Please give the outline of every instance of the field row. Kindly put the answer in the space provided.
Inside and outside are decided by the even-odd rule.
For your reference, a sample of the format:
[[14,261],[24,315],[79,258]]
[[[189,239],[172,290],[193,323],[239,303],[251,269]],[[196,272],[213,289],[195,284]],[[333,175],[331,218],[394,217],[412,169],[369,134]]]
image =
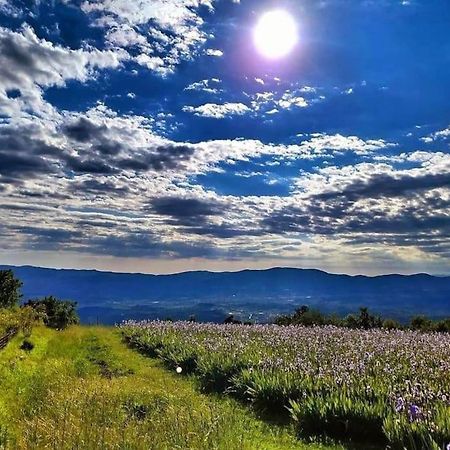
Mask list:
[[185,322],[126,322],[120,327],[128,343],[148,355],[160,357],[172,369],[184,373],[195,373],[205,389],[231,393],[243,400],[250,401],[259,409],[278,417],[286,416],[296,424],[300,436],[323,434],[341,439],[368,442],[382,446],[388,444],[393,448],[444,449],[450,442],[450,335],[380,330],[373,331],[353,330],[331,327],[281,327],[274,325],[258,325],[254,326],[201,324]]

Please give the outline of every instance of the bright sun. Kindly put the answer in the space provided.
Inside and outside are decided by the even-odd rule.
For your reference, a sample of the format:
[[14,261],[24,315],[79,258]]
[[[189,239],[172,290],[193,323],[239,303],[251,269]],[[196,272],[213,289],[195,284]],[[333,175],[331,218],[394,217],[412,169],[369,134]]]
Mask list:
[[285,56],[293,50],[298,40],[297,25],[291,14],[283,10],[273,10],[262,15],[257,23],[253,33],[253,37],[255,45],[260,53],[264,56],[271,59],[276,59]]

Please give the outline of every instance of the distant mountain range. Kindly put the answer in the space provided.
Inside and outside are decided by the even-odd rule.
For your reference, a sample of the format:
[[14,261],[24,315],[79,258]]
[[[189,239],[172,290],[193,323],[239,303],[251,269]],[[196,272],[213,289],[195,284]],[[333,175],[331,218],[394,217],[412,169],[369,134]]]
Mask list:
[[402,320],[421,313],[437,318],[450,316],[450,277],[437,277],[426,274],[406,275],[386,275],[373,277],[332,274],[318,270],[287,268],[276,268],[265,270],[246,270],[238,272],[216,272],[199,271],[168,275],[157,275],[103,272],[91,270],[50,269],[25,266],[0,266],[0,269],[12,269],[23,282],[24,299],[53,295],[65,299],[70,299],[78,302],[80,316],[85,323],[114,323],[125,319],[186,318],[193,313],[199,320],[222,321],[230,311],[245,320],[249,317],[263,323],[278,314],[292,311],[297,307],[305,304],[319,308],[323,311],[344,314],[354,311],[361,306],[367,306],[375,312]]

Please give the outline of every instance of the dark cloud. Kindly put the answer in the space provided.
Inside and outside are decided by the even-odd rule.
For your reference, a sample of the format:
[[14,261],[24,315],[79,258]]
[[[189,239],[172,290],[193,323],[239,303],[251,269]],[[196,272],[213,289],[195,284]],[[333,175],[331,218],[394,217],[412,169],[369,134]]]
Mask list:
[[194,146],[179,144],[169,144],[156,147],[156,149],[151,149],[145,152],[135,152],[132,159],[130,157],[117,160],[117,166],[124,170],[145,171],[152,170],[160,172],[166,170],[170,170],[182,168],[186,165],[184,164],[189,161],[195,152]]
[[54,160],[54,156],[59,153],[59,149],[46,143],[41,139],[35,136],[32,129],[28,129],[4,125],[0,127],[0,182],[8,184],[12,184],[16,183],[22,179],[26,179],[41,174],[47,174],[55,171]]
[[212,201],[192,198],[162,197],[154,199],[151,203],[151,208],[158,214],[165,216],[170,216],[176,219],[195,218],[208,216],[219,215],[223,213],[224,207],[216,202]]
[[0,151],[0,159],[1,163],[0,168],[0,175],[5,175],[6,177],[14,179],[15,177],[19,178],[39,173],[47,173],[51,171],[51,165],[44,159],[34,155],[8,153],[4,151]]
[[31,212],[48,212],[48,208],[42,207],[38,205],[34,205],[14,204],[0,204],[0,209],[8,211],[12,211]]
[[124,195],[130,192],[130,188],[126,185],[120,186],[116,185],[113,181],[108,179],[104,180],[98,180],[94,178],[92,178],[85,180],[81,181],[77,181],[70,184],[69,188],[73,193],[94,194],[96,195],[99,194]]
[[[318,200],[317,196],[305,202],[300,206],[285,207],[270,214],[262,220],[262,227],[267,233],[280,234],[297,233],[309,235],[334,236],[341,238],[352,244],[369,244],[380,243],[389,245],[410,246],[416,246],[430,251],[443,245],[448,239],[450,232],[450,217],[447,213],[449,202],[434,196],[425,199],[417,194],[412,194],[408,197],[404,197],[404,202],[400,210],[396,209],[392,210],[389,205],[381,200],[373,203],[372,207],[360,206],[353,201],[349,201],[345,197],[329,198],[326,202],[322,199]],[[429,241],[434,243],[428,246],[424,244]],[[424,238],[419,240],[419,234]]]
[[10,67],[3,67],[0,71],[3,77],[7,77],[11,81],[18,85],[21,85],[21,77],[22,73],[31,73],[36,71],[36,61],[43,56],[41,51],[39,51],[39,46],[34,46],[34,52],[31,52],[29,46],[23,46],[24,42],[22,39],[18,39],[18,35],[4,33],[0,40],[0,53],[4,62],[5,60]]
[[107,127],[104,125],[99,125],[95,124],[85,117],[81,117],[73,122],[69,124],[63,125],[63,131],[65,135],[74,140],[78,142],[84,143],[91,142],[98,139],[104,138]]
[[351,201],[363,198],[396,197],[404,195],[411,192],[422,190],[428,190],[443,187],[450,187],[450,172],[446,173],[415,175],[417,176],[407,175],[394,176],[389,174],[377,174],[373,176],[368,180],[356,180],[347,185],[345,188],[339,191],[322,193],[315,196],[318,199],[325,200],[337,197],[344,197]]
[[212,217],[219,217],[224,219],[225,213],[230,207],[230,205],[218,203],[217,201],[193,198],[161,197],[153,199],[149,207],[149,210],[159,215],[169,217],[166,221],[167,224],[179,227],[185,233],[194,235],[214,237],[214,238],[227,239],[243,236],[256,236],[262,233],[258,228],[239,227],[224,221],[221,223],[212,223]]
[[183,231],[187,233],[192,234],[203,236],[208,236],[221,239],[228,239],[246,236],[260,236],[264,234],[262,230],[257,227],[255,228],[251,228],[237,227],[230,224],[222,223],[224,224],[215,224],[207,223],[205,220],[204,223],[199,224],[184,228]]
[[[26,247],[35,250],[66,250],[101,255],[106,255],[120,257],[141,257],[192,258],[196,257],[213,258],[223,256],[228,252],[222,250],[212,244],[186,240],[182,241],[177,240],[163,241],[156,235],[150,232],[119,232],[117,224],[111,222],[93,221],[78,221],[79,229],[68,229],[57,227],[49,228],[26,226],[7,227],[9,231],[19,233],[26,237]],[[99,235],[90,228],[98,228],[109,233],[105,235]]]
[[67,249],[70,248],[70,244],[79,240],[84,236],[81,230],[75,230],[60,228],[55,224],[52,228],[37,227],[31,226],[8,226],[9,229],[26,237],[24,245],[27,248],[35,250],[58,250],[63,248]]
[[84,159],[68,156],[66,159],[66,168],[80,174],[89,174],[110,175],[118,173],[118,169],[115,168],[101,160],[96,158],[88,159]]
[[127,233],[120,235],[110,235],[106,237],[94,237],[89,240],[89,244],[88,251],[97,254],[105,254],[120,257],[166,257],[171,258],[176,257],[180,258],[209,257],[220,257],[221,251],[211,244],[200,244],[197,242],[171,240],[166,242],[162,241],[156,236],[150,233]]

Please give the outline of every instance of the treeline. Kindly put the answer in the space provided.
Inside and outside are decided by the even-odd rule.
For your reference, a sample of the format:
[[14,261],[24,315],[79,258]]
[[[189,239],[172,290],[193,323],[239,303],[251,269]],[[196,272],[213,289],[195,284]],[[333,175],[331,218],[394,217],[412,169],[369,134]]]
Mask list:
[[48,296],[40,299],[32,299],[20,304],[23,297],[21,290],[23,283],[15,277],[12,270],[0,270],[0,334],[6,332],[10,329],[21,329],[27,334],[31,333],[30,329],[33,323],[41,322],[49,327],[57,329],[64,329],[69,325],[79,323],[79,318],[76,311],[76,302],[60,300],[52,296]]
[[397,329],[402,330],[407,329],[426,332],[450,332],[450,318],[439,320],[434,320],[422,315],[414,316],[408,323],[403,324],[396,320],[375,315],[369,312],[368,308],[364,307],[360,308],[358,314],[350,314],[344,317],[340,317],[336,315],[329,315],[317,310],[304,305],[297,309],[292,314],[282,315],[275,318],[274,323],[281,326],[296,325],[309,326],[332,325],[342,327],[357,329]]

